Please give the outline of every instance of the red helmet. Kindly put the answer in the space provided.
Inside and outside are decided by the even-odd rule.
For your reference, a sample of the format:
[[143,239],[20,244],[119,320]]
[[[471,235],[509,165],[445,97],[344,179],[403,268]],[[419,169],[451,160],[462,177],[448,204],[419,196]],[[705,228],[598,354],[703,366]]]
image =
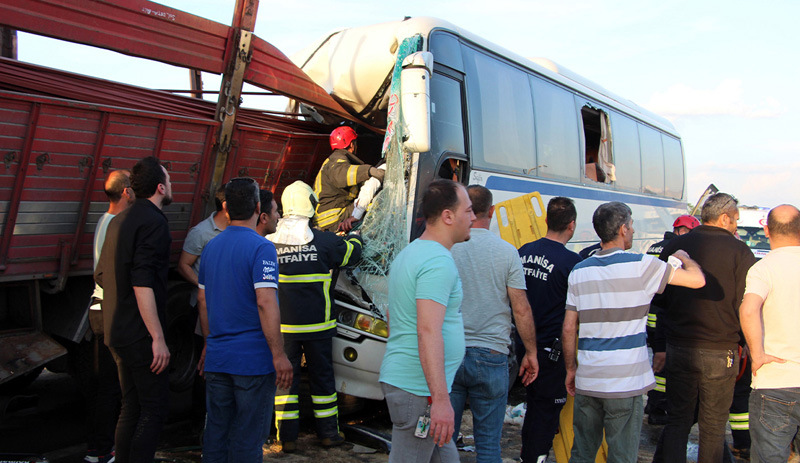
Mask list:
[[332,131],[330,137],[330,145],[332,149],[345,149],[349,146],[351,142],[357,139],[357,134],[350,126],[340,126]]
[[673,224],[673,228],[684,227],[688,228],[690,230],[700,225],[698,219],[693,216],[689,215],[682,215],[676,219]]

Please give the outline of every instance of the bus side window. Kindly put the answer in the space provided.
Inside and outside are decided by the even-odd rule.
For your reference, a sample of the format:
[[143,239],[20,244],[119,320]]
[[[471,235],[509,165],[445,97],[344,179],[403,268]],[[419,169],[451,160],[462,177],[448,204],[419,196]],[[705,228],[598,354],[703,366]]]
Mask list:
[[585,177],[593,181],[603,183],[609,183],[616,180],[615,167],[613,162],[611,133],[608,115],[604,111],[595,109],[586,104],[581,110],[584,134],[585,156]]

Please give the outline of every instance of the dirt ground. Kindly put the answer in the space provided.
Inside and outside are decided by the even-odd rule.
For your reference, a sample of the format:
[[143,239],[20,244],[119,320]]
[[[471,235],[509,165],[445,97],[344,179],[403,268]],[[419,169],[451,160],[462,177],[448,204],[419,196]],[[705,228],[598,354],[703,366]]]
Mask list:
[[[293,454],[283,454],[277,444],[264,446],[264,462],[277,461],[289,463],[302,462],[335,463],[355,462],[374,463],[388,461],[388,455],[379,440],[367,437],[355,431],[353,427],[363,427],[389,438],[391,423],[383,402],[371,402],[363,412],[342,419],[342,428],[347,438],[347,444],[337,448],[325,449],[319,445],[312,428],[304,427],[298,442],[298,451]],[[519,462],[521,424],[505,424],[501,443],[503,462]],[[650,463],[662,427],[649,425],[645,419],[642,429],[638,463]],[[468,410],[463,417],[462,432],[465,436],[464,441],[466,446],[474,445],[471,436],[472,417]],[[697,448],[697,431],[695,426],[690,437],[688,456],[688,462],[696,462]],[[178,455],[161,454],[166,459],[172,457],[171,461],[199,461],[199,452],[195,455],[185,451]],[[524,389],[518,385],[513,388],[509,397],[509,404],[514,405],[521,403],[524,399]],[[459,452],[462,462],[471,463],[476,461],[475,452]],[[551,453],[548,463],[557,462]]]

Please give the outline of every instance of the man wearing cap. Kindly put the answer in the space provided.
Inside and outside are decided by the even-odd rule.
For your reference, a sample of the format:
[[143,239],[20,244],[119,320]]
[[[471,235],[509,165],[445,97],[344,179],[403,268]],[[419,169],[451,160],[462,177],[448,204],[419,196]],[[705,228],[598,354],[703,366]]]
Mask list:
[[359,187],[371,178],[376,178],[379,182],[383,181],[385,170],[368,165],[356,156],[357,142],[357,134],[350,126],[340,126],[332,131],[330,137],[330,145],[334,151],[324,162],[318,173],[314,183],[314,192],[319,200],[316,206],[316,227],[324,231],[336,231],[339,225],[343,220],[348,219],[348,224],[352,226],[355,202],[359,195]]
[[[647,330],[648,342],[654,353],[653,364],[653,369],[655,373],[656,383],[655,389],[649,391],[646,412],[648,416],[648,423],[652,425],[666,425],[666,397],[665,393],[666,375],[664,368],[666,356],[666,341],[663,326],[657,330],[657,318],[662,309],[654,304],[651,304],[647,324]],[[681,215],[673,222],[673,231],[665,231],[663,240],[651,245],[646,252],[648,255],[660,256],[666,243],[677,237],[685,234],[701,224],[699,220],[692,215]]]
[[275,397],[276,421],[279,439],[286,454],[295,451],[299,430],[299,385],[301,360],[304,356],[308,369],[311,395],[318,437],[325,448],[342,444],[344,439],[338,428],[338,412],[332,354],[332,340],[336,332],[336,316],[333,309],[332,294],[339,268],[356,264],[361,256],[362,242],[355,233],[343,238],[333,233],[311,229],[308,222],[314,215],[315,195],[310,186],[297,180],[284,190],[281,199],[284,215],[273,234],[266,237],[276,245],[280,272],[278,296],[280,300],[281,324],[285,350],[294,369],[294,380],[289,387],[279,389]]

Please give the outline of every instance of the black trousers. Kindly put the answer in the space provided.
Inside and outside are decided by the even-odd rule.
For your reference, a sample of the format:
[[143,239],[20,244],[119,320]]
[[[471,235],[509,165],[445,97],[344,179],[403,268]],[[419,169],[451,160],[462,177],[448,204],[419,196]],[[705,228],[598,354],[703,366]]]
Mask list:
[[87,441],[87,450],[93,450],[103,455],[110,453],[114,445],[115,437],[115,430],[120,410],[120,388],[117,367],[109,349],[104,343],[102,310],[89,310],[89,322],[93,332],[92,349],[92,370],[83,391],[87,399],[87,414],[89,422],[89,435]]
[[338,422],[338,409],[332,358],[332,337],[322,339],[306,340],[299,340],[288,337],[284,337],[284,344],[285,352],[293,367],[293,382],[290,389],[278,389],[275,394],[275,404],[276,424],[278,431],[278,440],[286,442],[296,441],[299,433],[299,394],[301,375],[301,361],[305,356],[310,386],[310,391],[315,419],[317,434],[320,439],[335,437],[339,433]]
[[117,364],[122,395],[122,406],[116,429],[116,463],[152,463],[162,428],[169,412],[169,380],[168,369],[158,374],[151,372],[150,367],[153,360],[152,349],[152,339],[148,336],[126,346],[120,347],[112,347],[111,351]]
[[536,462],[539,455],[547,455],[551,448],[554,437],[558,430],[560,412],[566,402],[567,394],[565,385],[566,371],[562,354],[557,362],[552,361],[548,358],[549,352],[537,348],[537,357],[539,364],[539,372],[535,381],[526,387],[526,412],[521,432],[522,439],[521,458],[523,462]]

